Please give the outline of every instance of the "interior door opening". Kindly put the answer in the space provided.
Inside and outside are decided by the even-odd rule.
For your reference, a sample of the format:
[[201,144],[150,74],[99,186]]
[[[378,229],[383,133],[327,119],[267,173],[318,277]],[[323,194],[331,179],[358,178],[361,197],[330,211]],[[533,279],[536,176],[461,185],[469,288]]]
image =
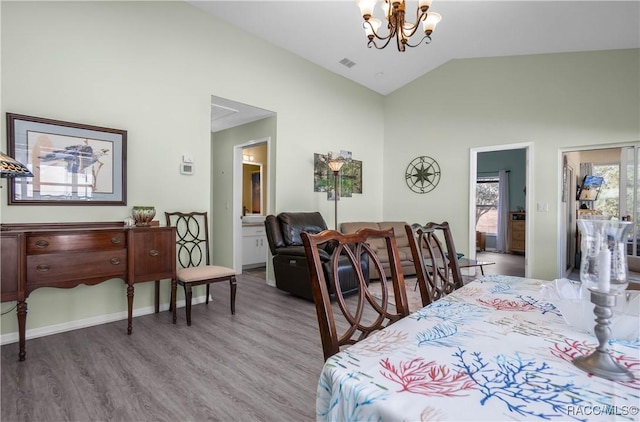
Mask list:
[[562,273],[559,275],[579,281],[579,270],[581,259],[580,236],[577,225],[577,219],[587,215],[634,222],[627,243],[627,256],[629,271],[629,279],[640,281],[640,202],[640,144],[635,144],[601,148],[589,148],[566,150],[562,152],[562,205],[559,210],[562,214],[559,220],[564,224],[558,231],[564,235],[558,241],[565,252],[561,265]]
[[527,253],[531,250],[528,246],[529,238],[527,234],[529,223],[525,213],[530,207],[531,198],[526,195],[527,186],[530,175],[529,157],[531,145],[527,143],[471,148],[470,175],[469,258],[496,263],[486,268],[497,273],[519,276],[531,276],[527,264]]

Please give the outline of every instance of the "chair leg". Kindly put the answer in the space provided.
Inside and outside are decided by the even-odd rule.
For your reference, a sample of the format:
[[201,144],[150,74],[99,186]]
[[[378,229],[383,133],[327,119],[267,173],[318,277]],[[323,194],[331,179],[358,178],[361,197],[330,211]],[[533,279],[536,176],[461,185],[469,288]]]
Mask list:
[[157,280],[155,282],[155,313],[159,313],[159,307],[160,307],[159,303],[160,299],[160,293],[159,288],[160,282],[161,281]]
[[209,303],[210,293],[210,284],[206,284],[206,296],[205,303],[207,304]]
[[186,303],[185,305],[186,309],[186,313],[187,325],[191,327],[191,312],[192,292],[191,285],[186,283],[185,283],[184,287],[185,291],[185,299]]
[[232,315],[235,315],[235,307],[236,291],[237,287],[236,278],[232,277],[229,282],[230,282],[230,297],[231,311]]
[[177,312],[176,310],[177,306],[175,305],[176,301],[177,293],[177,281],[175,278],[171,280],[171,287],[170,302],[169,309],[170,307],[170,312],[172,312],[172,323],[176,325],[177,316]]

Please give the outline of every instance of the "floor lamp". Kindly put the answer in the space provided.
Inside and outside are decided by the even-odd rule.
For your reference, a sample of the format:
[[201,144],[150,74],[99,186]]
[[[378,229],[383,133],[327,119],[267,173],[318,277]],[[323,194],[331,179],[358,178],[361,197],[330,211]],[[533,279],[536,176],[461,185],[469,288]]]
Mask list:
[[344,159],[341,157],[335,158],[331,158],[331,152],[329,155],[330,159],[326,162],[328,166],[334,175],[334,198],[335,218],[334,222],[335,226],[334,227],[336,231],[338,230],[337,221],[337,211],[338,189],[337,191],[338,185],[338,175],[344,163]]

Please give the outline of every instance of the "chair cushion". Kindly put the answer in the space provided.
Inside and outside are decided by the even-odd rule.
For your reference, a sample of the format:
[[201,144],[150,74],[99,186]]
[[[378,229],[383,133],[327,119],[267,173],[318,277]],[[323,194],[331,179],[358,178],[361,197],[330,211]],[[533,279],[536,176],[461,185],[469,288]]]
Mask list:
[[176,273],[179,280],[183,282],[188,283],[217,278],[230,277],[236,274],[234,270],[230,268],[210,265],[203,266],[193,267],[178,269]]

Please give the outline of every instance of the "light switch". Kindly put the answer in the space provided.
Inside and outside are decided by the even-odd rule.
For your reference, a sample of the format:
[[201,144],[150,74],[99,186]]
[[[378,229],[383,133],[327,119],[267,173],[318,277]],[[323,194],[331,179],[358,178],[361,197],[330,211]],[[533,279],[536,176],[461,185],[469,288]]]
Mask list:
[[184,154],[182,158],[183,163],[193,163],[193,158],[192,156],[188,154]]
[[537,203],[537,211],[540,212],[548,212],[549,207],[548,203]]

